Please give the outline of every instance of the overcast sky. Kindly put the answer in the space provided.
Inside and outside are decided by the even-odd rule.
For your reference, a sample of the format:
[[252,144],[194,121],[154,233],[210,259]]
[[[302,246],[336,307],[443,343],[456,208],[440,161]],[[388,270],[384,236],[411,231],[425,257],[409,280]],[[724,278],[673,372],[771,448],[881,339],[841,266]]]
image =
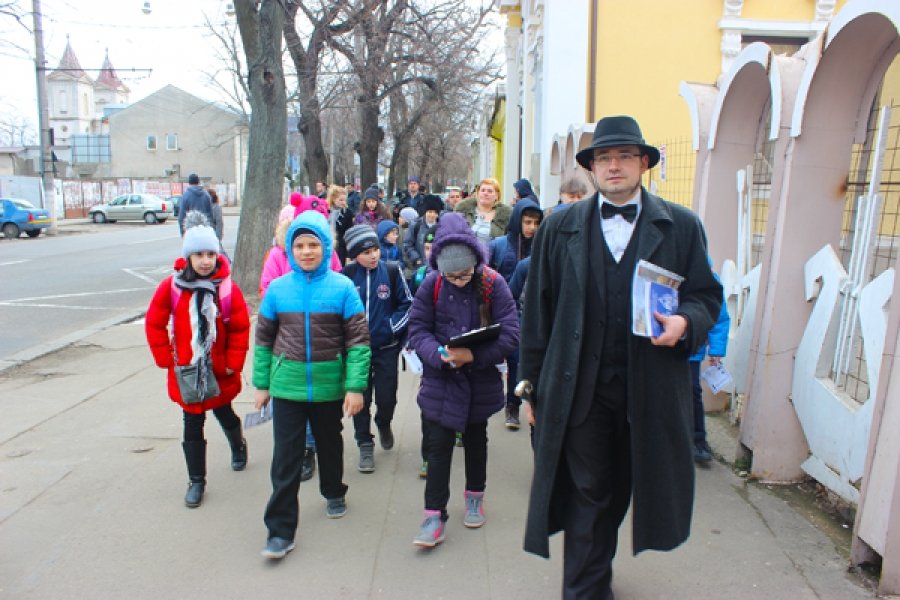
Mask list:
[[[57,66],[65,48],[67,35],[81,65],[93,79],[101,68],[106,50],[121,79],[131,89],[130,100],[134,103],[170,83],[207,100],[220,100],[215,92],[206,88],[203,72],[214,70],[216,62],[211,49],[212,44],[219,43],[210,38],[205,23],[205,14],[214,24],[226,21],[225,0],[149,0],[152,11],[148,16],[141,11],[145,0],[42,0],[43,21],[47,66],[53,69]],[[30,55],[0,44],[0,71],[5,77],[0,91],[0,99],[15,106],[37,123],[36,86],[33,58],[34,41],[29,32],[5,19],[0,25],[0,37],[28,50]],[[19,5],[31,11],[31,0],[19,0]],[[129,71],[133,69],[152,69],[152,73]],[[30,13],[25,20],[30,29],[32,23]]]
[[[65,48],[67,36],[80,63],[90,77],[96,78],[101,67],[106,50],[120,78],[131,90],[130,101],[135,102],[170,84],[209,101],[224,101],[219,92],[207,86],[205,72],[214,72],[218,64],[211,47],[219,42],[210,36],[205,20],[220,24],[234,19],[225,15],[227,0],[149,0],[151,12],[145,15],[142,10],[145,0],[41,0],[47,65],[50,69],[57,67]],[[8,111],[10,105],[37,124],[36,84],[33,59],[34,43],[31,34],[10,20],[0,17],[0,71],[5,76],[0,90],[0,113]],[[30,30],[32,0],[18,0],[19,8],[29,12],[25,20]],[[492,42],[502,46],[502,32],[498,29],[492,32]],[[131,72],[131,69],[151,69],[152,72]],[[473,5],[479,5],[488,0],[472,0]],[[28,51],[11,48],[10,43]]]

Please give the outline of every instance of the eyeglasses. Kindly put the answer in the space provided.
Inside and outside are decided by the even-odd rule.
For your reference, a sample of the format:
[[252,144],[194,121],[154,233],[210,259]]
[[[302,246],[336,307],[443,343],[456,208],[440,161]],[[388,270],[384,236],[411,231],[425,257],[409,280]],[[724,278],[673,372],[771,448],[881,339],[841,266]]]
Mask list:
[[593,161],[607,168],[615,158],[620,165],[631,163],[640,158],[642,154],[628,153],[621,153],[617,155],[606,154],[598,156],[594,156]]
[[463,282],[470,280],[474,276],[474,272],[469,272],[471,273],[457,274],[442,273],[443,277],[452,282],[456,281]]

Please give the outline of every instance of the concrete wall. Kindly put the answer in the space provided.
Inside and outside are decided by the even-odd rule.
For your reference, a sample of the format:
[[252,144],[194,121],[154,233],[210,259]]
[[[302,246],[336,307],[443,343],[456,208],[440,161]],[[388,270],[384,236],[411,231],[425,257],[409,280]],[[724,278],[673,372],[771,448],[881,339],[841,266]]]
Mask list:
[[[171,181],[185,181],[190,173],[197,173],[205,183],[234,183],[241,179],[237,172],[234,140],[238,133],[238,116],[170,85],[154,94],[109,117],[110,138],[112,155],[111,172],[122,178],[146,178],[154,180],[165,180],[164,169],[172,169],[176,172],[170,176]],[[166,146],[166,134],[178,135],[178,150],[168,150]],[[157,150],[147,150],[147,135],[157,135]]]

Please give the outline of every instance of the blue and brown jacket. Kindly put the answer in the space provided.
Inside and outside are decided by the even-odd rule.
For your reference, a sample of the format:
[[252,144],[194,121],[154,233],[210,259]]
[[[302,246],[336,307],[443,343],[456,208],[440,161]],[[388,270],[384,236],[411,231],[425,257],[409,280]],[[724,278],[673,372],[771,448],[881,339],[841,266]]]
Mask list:
[[346,392],[363,392],[367,387],[371,353],[364,307],[354,286],[346,277],[329,269],[332,248],[331,233],[326,218],[315,211],[307,211],[296,218],[287,233],[288,248],[300,228],[312,230],[323,244],[324,256],[318,267],[310,272],[303,271],[294,259],[292,251],[287,253],[292,272],[275,280],[270,284],[259,311],[254,358],[253,383],[257,389],[266,389],[274,397],[297,401],[331,401],[343,399]]

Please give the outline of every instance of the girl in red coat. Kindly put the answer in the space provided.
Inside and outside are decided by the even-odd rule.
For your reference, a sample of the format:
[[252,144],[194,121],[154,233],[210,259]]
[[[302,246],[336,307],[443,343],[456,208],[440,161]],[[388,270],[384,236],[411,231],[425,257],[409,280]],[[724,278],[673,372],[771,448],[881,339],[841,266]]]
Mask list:
[[[189,486],[184,503],[191,508],[199,507],[205,487],[206,463],[206,441],[203,433],[206,411],[212,410],[224,431],[232,450],[232,467],[236,472],[245,468],[247,460],[247,447],[241,431],[241,421],[230,404],[241,389],[241,372],[248,349],[249,327],[249,312],[241,291],[231,280],[228,261],[219,254],[220,245],[214,230],[208,226],[203,214],[193,211],[185,217],[185,231],[183,239],[183,258],[176,259],[174,275],[163,280],[155,293],[146,315],[146,334],[156,365],[168,370],[168,390],[170,398],[182,407],[184,414],[183,446],[189,477]],[[203,376],[210,362],[220,393],[215,397],[196,403],[184,403],[175,375],[174,366],[196,365],[200,374],[197,384],[198,396],[203,397],[210,382]]]

